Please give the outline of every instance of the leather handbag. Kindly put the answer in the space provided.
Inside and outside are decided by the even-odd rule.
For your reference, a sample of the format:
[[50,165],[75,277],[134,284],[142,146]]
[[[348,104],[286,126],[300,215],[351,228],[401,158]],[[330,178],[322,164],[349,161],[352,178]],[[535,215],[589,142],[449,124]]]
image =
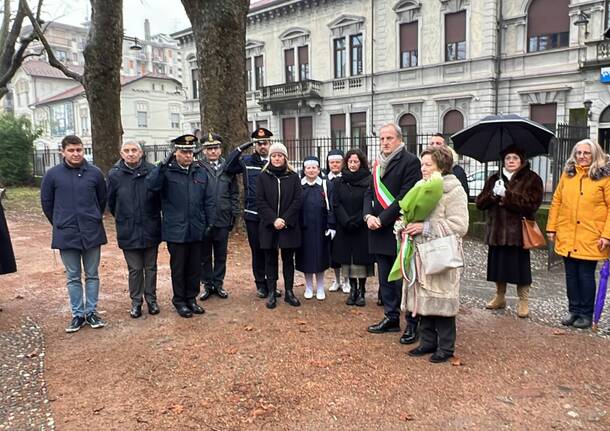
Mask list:
[[530,220],[523,217],[522,220],[522,225],[523,247],[525,249],[541,248],[546,246],[546,241],[543,234],[540,229],[535,220]]
[[459,268],[464,266],[463,250],[461,240],[456,235],[452,234],[453,235],[443,236],[423,243],[417,244],[417,249],[421,262],[421,267],[425,275],[432,275],[441,273],[451,269]]

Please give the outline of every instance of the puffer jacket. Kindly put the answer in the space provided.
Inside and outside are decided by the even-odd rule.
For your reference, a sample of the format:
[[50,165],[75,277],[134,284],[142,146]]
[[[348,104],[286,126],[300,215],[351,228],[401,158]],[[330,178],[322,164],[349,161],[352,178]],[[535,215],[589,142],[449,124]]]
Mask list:
[[459,180],[452,174],[443,176],[443,194],[437,205],[426,221],[429,225],[428,235],[417,235],[414,240],[416,247],[415,257],[418,270],[416,282],[409,288],[407,283],[403,281],[402,310],[406,309],[419,315],[430,316],[456,316],[459,308],[459,291],[462,268],[458,268],[429,276],[420,271],[421,266],[419,255],[417,251],[417,244],[430,241],[438,237],[455,234],[461,244],[461,238],[468,232],[469,217],[467,200],[465,192]]
[[609,255],[609,250],[600,251],[598,247],[598,242],[600,238],[610,239],[610,213],[608,207],[610,200],[610,162],[593,174],[593,178],[589,177],[587,168],[571,165],[566,168],[554,193],[548,218],[546,231],[555,233],[555,252],[562,256],[586,260],[600,260],[607,259]]

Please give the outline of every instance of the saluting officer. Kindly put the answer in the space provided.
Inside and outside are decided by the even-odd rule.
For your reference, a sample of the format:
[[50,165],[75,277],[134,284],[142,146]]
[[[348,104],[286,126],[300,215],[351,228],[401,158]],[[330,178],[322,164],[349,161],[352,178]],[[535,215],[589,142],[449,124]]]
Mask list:
[[221,155],[221,145],[223,141],[222,137],[218,134],[210,132],[206,141],[202,143],[204,158],[199,162],[206,173],[208,178],[208,194],[213,200],[213,210],[208,221],[207,234],[203,241],[201,272],[201,281],[203,285],[203,292],[200,299],[205,301],[213,292],[223,299],[228,297],[228,293],[223,287],[226,270],[227,246],[230,232],[233,228],[235,219],[239,214],[239,191],[235,175],[225,172],[225,162]]
[[203,314],[205,310],[197,304],[196,299],[199,292],[199,284],[201,268],[201,256],[202,244],[212,211],[213,200],[206,198],[208,179],[202,167],[194,161],[193,153],[198,141],[195,135],[187,134],[170,141],[174,144],[175,151],[167,158],[151,171],[147,178],[149,189],[161,192],[162,224],[162,239],[166,241],[170,257],[170,264],[173,294],[172,302],[180,316],[190,318],[194,314]]
[[[234,174],[243,173],[244,189],[244,217],[252,259],[252,269],[257,290],[256,294],[260,298],[266,298],[268,294],[267,279],[265,271],[265,252],[260,248],[259,235],[259,216],[256,205],[256,189],[257,179],[263,168],[269,161],[270,139],[274,134],[266,128],[259,127],[251,135],[253,141],[244,144],[232,151],[227,158],[226,167],[226,172]],[[242,153],[254,144],[254,152],[250,155],[242,155]],[[281,296],[280,290],[276,290],[276,296]]]

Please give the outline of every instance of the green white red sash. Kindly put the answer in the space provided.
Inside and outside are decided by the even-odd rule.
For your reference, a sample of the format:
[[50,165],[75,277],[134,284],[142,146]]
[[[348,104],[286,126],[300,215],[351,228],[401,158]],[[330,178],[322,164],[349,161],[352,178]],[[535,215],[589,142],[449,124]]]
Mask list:
[[374,167],[373,173],[374,189],[376,197],[384,209],[386,209],[395,201],[395,197],[391,193],[386,187],[381,180],[381,167],[378,161],[376,161]]

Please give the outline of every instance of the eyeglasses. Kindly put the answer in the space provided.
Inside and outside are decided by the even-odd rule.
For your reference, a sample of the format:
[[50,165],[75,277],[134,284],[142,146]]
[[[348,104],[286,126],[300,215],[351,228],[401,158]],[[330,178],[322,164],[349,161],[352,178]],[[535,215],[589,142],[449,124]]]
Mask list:
[[591,152],[587,151],[576,151],[575,154],[577,156],[591,156],[592,154]]

